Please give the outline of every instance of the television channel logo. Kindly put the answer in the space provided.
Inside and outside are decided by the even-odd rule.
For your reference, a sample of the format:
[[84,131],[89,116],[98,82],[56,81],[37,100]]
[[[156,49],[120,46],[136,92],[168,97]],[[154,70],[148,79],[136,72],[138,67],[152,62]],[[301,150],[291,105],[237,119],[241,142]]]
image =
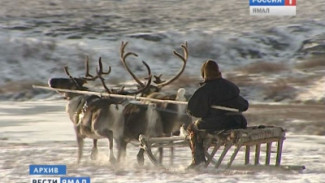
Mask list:
[[296,14],[296,0],[249,0],[250,10],[250,15],[257,16],[295,16]]
[[[29,174],[33,176],[37,176],[38,177],[33,177],[30,179],[30,183],[91,183],[90,177],[68,177],[66,176],[67,172],[67,168],[66,165],[30,165],[29,168]],[[49,176],[53,176],[54,177],[49,177]]]
[[31,178],[30,183],[91,183],[90,177],[37,177],[35,178]]

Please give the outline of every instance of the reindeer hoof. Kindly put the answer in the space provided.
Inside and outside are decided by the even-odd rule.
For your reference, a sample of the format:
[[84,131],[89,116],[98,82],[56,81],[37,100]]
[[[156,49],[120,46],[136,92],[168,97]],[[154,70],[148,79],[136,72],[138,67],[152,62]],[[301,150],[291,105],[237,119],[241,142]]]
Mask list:
[[116,164],[117,160],[113,157],[112,158],[111,156],[109,160],[111,164]]
[[97,160],[98,156],[98,150],[96,149],[92,149],[90,158],[92,159],[90,160]]

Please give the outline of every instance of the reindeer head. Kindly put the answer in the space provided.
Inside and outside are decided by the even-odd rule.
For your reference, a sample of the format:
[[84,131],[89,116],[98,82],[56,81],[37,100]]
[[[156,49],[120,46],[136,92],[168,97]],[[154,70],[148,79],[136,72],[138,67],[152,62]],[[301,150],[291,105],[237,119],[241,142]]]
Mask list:
[[[108,72],[104,72],[102,71],[102,67],[101,58],[99,58],[99,69],[97,69],[97,74],[98,75],[94,76],[89,73],[89,61],[88,56],[85,62],[85,76],[83,77],[73,77],[70,73],[68,67],[64,67],[64,70],[68,77],[69,78],[50,78],[48,82],[48,85],[53,88],[67,89],[72,90],[88,90],[88,88],[83,85],[88,82],[86,81],[91,81],[95,80],[100,77],[101,77],[102,74],[109,74],[110,68]],[[68,99],[72,98],[73,97],[77,95],[75,94],[64,92],[60,92],[58,93],[63,93],[64,96]]]

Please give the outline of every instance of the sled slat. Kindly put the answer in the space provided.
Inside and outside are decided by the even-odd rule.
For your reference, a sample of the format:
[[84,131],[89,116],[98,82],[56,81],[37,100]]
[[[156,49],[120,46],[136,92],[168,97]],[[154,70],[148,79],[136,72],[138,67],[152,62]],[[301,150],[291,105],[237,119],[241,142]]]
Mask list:
[[250,162],[250,146],[248,145],[246,145],[245,154],[245,165],[248,165]]
[[[173,165],[174,159],[175,155],[174,157],[174,147],[172,146],[170,148],[170,165]],[[172,144],[172,142],[170,143]]]
[[230,161],[227,166],[227,168],[231,168],[229,167],[233,164],[232,163],[235,159],[241,147],[241,145],[238,145],[235,150],[231,157]]
[[270,143],[267,143],[266,150],[266,154],[265,165],[270,165],[271,152],[272,142],[268,142]]
[[259,164],[260,154],[260,148],[261,144],[257,144],[255,150],[255,165],[258,165]]
[[207,156],[206,154],[207,158],[208,157],[206,164],[206,167],[210,164],[213,159],[213,158],[218,150],[221,146],[221,145],[219,142],[218,144],[214,146],[213,150],[210,155]]
[[278,142],[277,154],[276,161],[276,166],[280,166],[281,162],[282,151],[283,143],[284,139],[280,139]]
[[226,144],[223,151],[218,160],[216,165],[214,166],[217,168],[220,166],[225,156],[231,147],[233,145],[229,143],[227,144]]

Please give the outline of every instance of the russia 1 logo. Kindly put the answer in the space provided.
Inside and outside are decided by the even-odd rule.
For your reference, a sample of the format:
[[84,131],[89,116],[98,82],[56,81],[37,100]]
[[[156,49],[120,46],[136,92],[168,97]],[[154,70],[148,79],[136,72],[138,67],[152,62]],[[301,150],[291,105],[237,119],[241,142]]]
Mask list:
[[259,16],[295,16],[296,14],[296,0],[249,0],[250,10],[250,15]]

